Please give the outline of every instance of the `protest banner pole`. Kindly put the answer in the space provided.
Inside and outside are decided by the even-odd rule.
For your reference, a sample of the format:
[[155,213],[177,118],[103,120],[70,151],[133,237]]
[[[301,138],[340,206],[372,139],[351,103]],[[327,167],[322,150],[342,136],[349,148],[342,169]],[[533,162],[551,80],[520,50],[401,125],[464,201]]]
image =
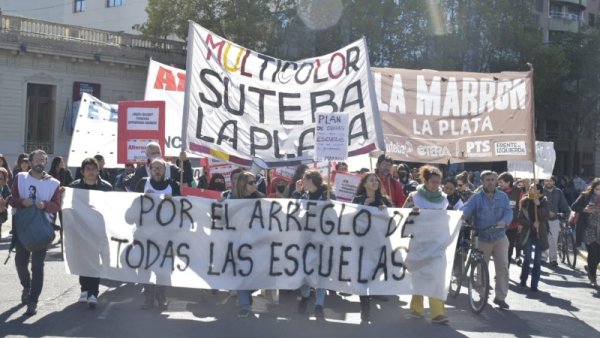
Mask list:
[[[537,156],[536,152],[537,152],[535,132],[534,102],[533,97],[533,84],[531,88],[532,107],[531,112],[532,126],[531,130],[532,144],[532,160],[533,180],[534,184],[537,184],[537,172],[536,168]],[[534,209],[535,223],[538,224],[538,227],[534,227],[536,230],[536,236],[539,240],[540,233],[539,235],[539,224],[538,207],[534,202]],[[533,76],[533,67],[531,63],[526,63],[530,69],[531,77]],[[540,198],[539,193],[536,187],[536,193],[534,198]],[[531,84],[533,79],[531,79]],[[530,187],[525,187],[528,189]]]
[[[531,93],[530,98],[531,96],[531,120],[532,118],[531,127],[532,149],[533,182],[537,184],[537,172],[536,168],[537,156],[536,152],[537,152],[536,142],[535,129],[535,102],[533,98],[533,75],[534,69],[532,63],[526,63],[530,70],[530,82],[531,86],[530,87]],[[537,212],[536,215],[537,218]]]
[[328,166],[327,183],[327,199],[330,200],[331,198],[331,161],[329,158],[328,162]]
[[[183,185],[184,167],[184,161],[181,156],[181,152],[180,154],[180,159],[179,157],[180,163],[180,173],[179,182],[181,190],[183,190],[184,185]],[[183,153],[183,150],[182,151]]]

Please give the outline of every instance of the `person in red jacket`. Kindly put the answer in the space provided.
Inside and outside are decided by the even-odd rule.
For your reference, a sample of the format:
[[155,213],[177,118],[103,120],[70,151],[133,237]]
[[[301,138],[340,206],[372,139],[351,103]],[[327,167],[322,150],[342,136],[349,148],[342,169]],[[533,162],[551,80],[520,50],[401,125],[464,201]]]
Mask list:
[[387,195],[391,197],[392,201],[394,207],[399,208],[403,206],[406,199],[406,196],[403,188],[397,180],[395,180],[391,174],[391,169],[393,165],[393,160],[388,156],[384,154],[379,156],[377,162],[375,172],[381,181]]
[[522,263],[521,256],[521,248],[519,244],[520,239],[518,218],[520,206],[520,202],[524,194],[524,192],[514,184],[514,178],[509,172],[503,172],[498,177],[498,187],[507,194],[513,213],[513,218],[506,232],[509,243],[508,255],[509,261],[509,265],[512,260],[512,253],[514,248],[515,254],[515,263],[520,267]]

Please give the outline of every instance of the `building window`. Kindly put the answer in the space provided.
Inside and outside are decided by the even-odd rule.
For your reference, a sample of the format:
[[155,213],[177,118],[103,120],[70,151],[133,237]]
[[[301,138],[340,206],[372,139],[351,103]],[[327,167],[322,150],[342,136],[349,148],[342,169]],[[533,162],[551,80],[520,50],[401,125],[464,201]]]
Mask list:
[[36,149],[43,149],[49,154],[53,153],[53,148],[54,142],[53,138],[55,113],[55,86],[39,84],[29,83],[27,87],[26,118],[25,143],[25,151],[30,152]]
[[588,22],[590,27],[595,27],[595,14],[591,13],[589,13],[588,18]]
[[123,0],[107,0],[107,7],[117,7],[122,6],[123,2]]
[[84,12],[85,10],[85,0],[74,0],[74,11],[75,13]]

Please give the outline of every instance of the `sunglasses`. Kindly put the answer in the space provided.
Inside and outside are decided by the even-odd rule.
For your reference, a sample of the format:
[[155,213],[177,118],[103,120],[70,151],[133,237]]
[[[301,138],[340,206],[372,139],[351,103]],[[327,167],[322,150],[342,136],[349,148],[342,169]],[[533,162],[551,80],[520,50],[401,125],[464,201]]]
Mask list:
[[256,184],[256,181],[248,181],[247,184],[252,185]]

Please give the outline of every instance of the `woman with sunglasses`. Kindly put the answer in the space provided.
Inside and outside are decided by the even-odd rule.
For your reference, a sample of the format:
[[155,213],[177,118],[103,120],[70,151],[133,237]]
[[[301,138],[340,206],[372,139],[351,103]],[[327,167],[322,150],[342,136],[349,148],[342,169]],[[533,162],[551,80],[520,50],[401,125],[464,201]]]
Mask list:
[[[235,189],[231,196],[232,199],[250,199],[263,198],[266,196],[257,190],[257,181],[255,175],[250,172],[247,171],[241,172],[237,178],[235,185]],[[239,308],[238,317],[244,318],[249,316],[252,303],[252,290],[237,290],[238,300],[238,304]]]

